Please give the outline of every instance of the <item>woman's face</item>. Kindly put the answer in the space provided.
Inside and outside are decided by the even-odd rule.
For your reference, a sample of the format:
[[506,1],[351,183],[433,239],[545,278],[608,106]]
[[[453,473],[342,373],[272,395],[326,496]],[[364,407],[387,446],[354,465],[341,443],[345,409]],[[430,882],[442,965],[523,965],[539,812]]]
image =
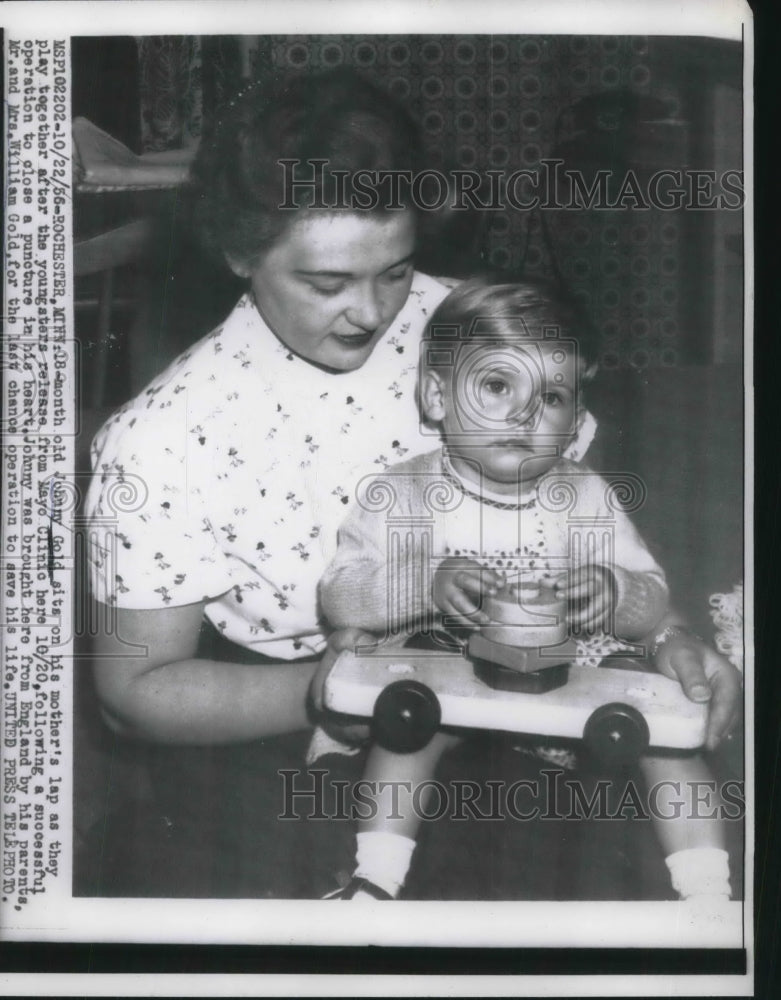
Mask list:
[[339,371],[351,371],[361,367],[406,301],[412,281],[415,228],[413,212],[406,210],[378,214],[339,212],[329,213],[312,210],[304,214],[303,210],[269,251],[243,273],[250,278],[257,307],[271,330],[292,351],[317,366]]

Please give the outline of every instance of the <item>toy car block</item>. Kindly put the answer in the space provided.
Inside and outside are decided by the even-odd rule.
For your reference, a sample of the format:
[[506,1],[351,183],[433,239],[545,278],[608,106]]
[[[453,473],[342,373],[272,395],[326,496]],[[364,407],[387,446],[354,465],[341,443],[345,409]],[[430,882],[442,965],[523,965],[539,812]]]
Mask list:
[[481,629],[472,633],[468,640],[468,650],[470,658],[493,663],[513,671],[528,674],[571,662],[576,655],[576,644],[571,638],[554,646],[524,646],[510,645],[492,640],[485,630]]

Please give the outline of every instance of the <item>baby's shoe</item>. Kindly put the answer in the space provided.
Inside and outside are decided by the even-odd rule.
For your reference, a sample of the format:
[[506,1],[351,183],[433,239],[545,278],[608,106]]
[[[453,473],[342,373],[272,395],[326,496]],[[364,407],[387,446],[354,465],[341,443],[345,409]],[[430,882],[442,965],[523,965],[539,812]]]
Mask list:
[[347,885],[323,896],[322,899],[337,900],[391,900],[395,897],[369,880],[359,876],[353,876]]

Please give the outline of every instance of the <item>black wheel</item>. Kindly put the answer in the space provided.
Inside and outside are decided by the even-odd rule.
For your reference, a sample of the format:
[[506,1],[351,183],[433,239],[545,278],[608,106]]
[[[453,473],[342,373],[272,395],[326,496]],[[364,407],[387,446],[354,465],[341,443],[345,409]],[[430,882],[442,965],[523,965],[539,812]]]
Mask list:
[[583,740],[589,751],[603,763],[613,766],[627,765],[636,761],[645,751],[649,744],[649,733],[648,726],[642,714],[632,706],[621,703],[611,703],[602,706],[594,711],[587,721],[584,731]]
[[376,741],[381,747],[396,753],[412,753],[426,746],[440,726],[441,710],[437,697],[428,687],[414,680],[401,680],[391,684],[380,693],[375,704],[373,718],[373,734]]

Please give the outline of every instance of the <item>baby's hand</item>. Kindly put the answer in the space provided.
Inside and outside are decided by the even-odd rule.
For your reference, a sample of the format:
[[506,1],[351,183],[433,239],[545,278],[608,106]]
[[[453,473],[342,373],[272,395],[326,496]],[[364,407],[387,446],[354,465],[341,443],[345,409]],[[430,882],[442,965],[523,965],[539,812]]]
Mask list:
[[607,567],[600,565],[581,566],[571,571],[568,577],[558,582],[555,587],[556,596],[566,598],[568,602],[568,619],[572,625],[592,630],[605,626],[616,603],[616,579]]
[[492,596],[505,584],[504,575],[496,571],[483,568],[473,560],[448,556],[435,571],[433,585],[433,599],[436,606],[444,615],[454,618],[458,624],[475,626],[488,623],[490,619],[486,613],[480,609],[482,596]]

